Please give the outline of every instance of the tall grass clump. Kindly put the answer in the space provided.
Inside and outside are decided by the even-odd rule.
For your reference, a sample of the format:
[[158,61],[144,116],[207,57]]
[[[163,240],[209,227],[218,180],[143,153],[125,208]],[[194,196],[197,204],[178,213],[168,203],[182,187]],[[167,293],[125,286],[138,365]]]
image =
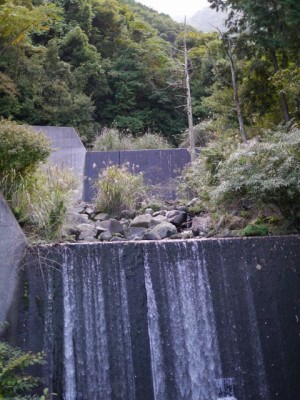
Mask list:
[[118,216],[122,210],[127,209],[135,210],[139,208],[143,199],[146,197],[146,186],[144,182],[142,173],[134,174],[129,171],[127,165],[120,166],[108,166],[101,174],[98,180],[95,184],[96,190],[98,191],[95,203],[98,210],[114,216]]
[[164,149],[172,147],[170,143],[161,135],[149,132],[139,136],[135,137],[128,133],[125,134],[114,128],[104,128],[99,136],[95,140],[93,146],[93,151],[112,151],[131,150],[154,149]]
[[40,165],[32,174],[12,182],[2,180],[1,187],[4,188],[4,194],[10,192],[9,203],[15,215],[20,223],[32,238],[38,238],[46,240],[56,240],[60,238],[62,228],[66,220],[68,209],[75,200],[76,196],[77,180],[71,170],[61,170],[55,166],[51,166],[47,165]]

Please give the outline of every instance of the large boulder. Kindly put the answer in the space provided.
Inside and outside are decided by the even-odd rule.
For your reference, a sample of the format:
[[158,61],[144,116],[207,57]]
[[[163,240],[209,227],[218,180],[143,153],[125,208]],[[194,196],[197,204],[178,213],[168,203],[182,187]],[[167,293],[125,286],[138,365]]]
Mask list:
[[122,224],[117,220],[116,219],[110,218],[110,219],[103,221],[99,222],[97,226],[103,228],[112,235],[119,233],[123,235],[124,233],[124,229]]
[[163,222],[158,225],[157,225],[148,232],[147,235],[144,235],[144,239],[153,240],[158,240],[170,237],[175,234],[177,234],[177,230],[175,226],[172,224],[168,222]]
[[192,230],[194,236],[206,236],[212,228],[212,221],[210,216],[199,216],[193,218],[191,230]]
[[85,223],[77,225],[77,229],[80,233],[79,232],[78,240],[93,241],[93,239],[97,236],[97,232],[98,234],[96,227],[92,224]]
[[149,214],[143,214],[136,217],[131,221],[130,226],[131,227],[140,227],[147,228],[149,227],[151,222],[153,219],[153,217]]

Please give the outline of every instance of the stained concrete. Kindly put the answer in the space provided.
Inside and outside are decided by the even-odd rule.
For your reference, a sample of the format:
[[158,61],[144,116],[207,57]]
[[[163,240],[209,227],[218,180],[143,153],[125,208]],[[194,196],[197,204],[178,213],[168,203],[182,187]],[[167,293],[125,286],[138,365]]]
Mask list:
[[[18,272],[19,262],[27,243],[27,241],[21,229],[14,216],[1,193],[0,194],[0,325],[5,321],[9,322],[8,311],[13,307],[15,291],[18,285]],[[14,313],[10,313],[12,317]]]
[[[66,250],[74,257],[76,270],[81,271],[86,260],[93,255],[103,270],[104,287],[108,289],[113,259],[112,254],[122,254],[122,264],[125,272],[134,369],[137,400],[154,400],[151,384],[150,352],[147,325],[147,299],[144,280],[144,266],[146,253],[158,304],[162,299],[158,294],[164,292],[166,283],[162,276],[159,263],[165,263],[172,269],[178,254],[196,251],[206,267],[211,290],[222,368],[222,378],[234,378],[236,398],[240,400],[294,400],[299,398],[300,388],[300,236],[281,237],[214,239],[191,241],[140,242],[118,243],[76,244],[36,247],[29,258],[24,273],[24,288],[28,293],[27,301],[21,300],[19,342],[24,349],[39,350],[46,348],[49,356],[47,367],[41,373],[48,381],[47,386],[57,393],[62,393],[63,305],[62,277],[60,270]],[[121,312],[105,294],[107,317],[113,326],[115,312]],[[173,358],[165,345],[166,358]],[[164,400],[176,400],[173,396]],[[41,275],[41,261],[43,271]]]
[[86,156],[85,169],[84,195],[83,199],[88,202],[92,201],[96,192],[94,183],[103,169],[110,165],[128,165],[128,170],[135,173],[143,173],[145,183],[153,186],[154,194],[158,193],[166,199],[174,199],[176,190],[174,183],[175,179],[179,176],[183,169],[190,161],[190,155],[187,149],[182,148],[180,149],[167,149],[159,150],[155,149],[149,150],[120,151],[102,152],[87,152]]
[[78,198],[82,199],[83,186],[84,170],[86,149],[76,131],[73,127],[38,126],[32,126],[33,130],[45,133],[50,140],[53,151],[49,158],[50,163],[57,166],[62,169],[72,169],[78,180]]

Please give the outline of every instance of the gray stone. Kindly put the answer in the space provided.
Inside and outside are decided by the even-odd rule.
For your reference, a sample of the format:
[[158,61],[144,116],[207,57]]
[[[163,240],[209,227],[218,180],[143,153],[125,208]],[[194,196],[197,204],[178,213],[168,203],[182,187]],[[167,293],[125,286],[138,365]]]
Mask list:
[[160,215],[165,216],[166,214],[166,210],[161,210],[153,213],[153,217],[159,216]]
[[163,239],[171,236],[175,234],[177,234],[177,230],[175,226],[172,224],[168,222],[163,222],[153,228],[149,233],[150,234],[156,236],[160,239]]
[[154,212],[152,208],[148,208],[145,210],[145,214],[148,214],[153,215],[153,211]]
[[162,239],[158,233],[151,231],[149,232],[145,232],[145,233],[142,238],[142,240],[160,240]]
[[195,237],[196,236],[204,236],[208,234],[212,227],[212,222],[210,216],[205,216],[201,217],[194,217],[192,222],[192,226],[191,229]]
[[89,224],[85,223],[83,224],[81,224],[77,225],[77,228],[80,232],[78,239],[81,240],[87,240],[91,238],[95,238],[97,236],[98,232],[96,228],[93,224]]
[[20,261],[27,244],[27,240],[14,216],[1,193],[0,194],[0,324],[7,320],[9,321],[8,312],[14,301],[14,297],[18,282],[18,273],[17,273]]
[[147,228],[150,226],[150,222],[151,222],[153,218],[152,217],[150,214],[144,214],[136,217],[131,221],[130,226],[131,227],[142,227]]
[[128,240],[137,240],[142,239],[143,236],[146,231],[146,228],[140,227],[129,227],[125,235]]
[[149,227],[153,227],[163,222],[168,222],[167,218],[166,217],[162,215],[158,215],[158,216],[153,218],[152,221],[150,221]]
[[88,215],[87,214],[75,213],[72,212],[68,214],[67,219],[66,226],[70,226],[72,227],[75,225],[81,224],[88,223],[89,219]]
[[94,221],[104,221],[109,219],[110,218],[109,214],[105,213],[97,213],[93,218]]
[[112,242],[121,242],[119,241],[123,242],[128,240],[127,239],[123,237],[115,236],[114,236],[109,240]]
[[112,234],[110,232],[106,231],[102,233],[101,233],[99,237],[99,240],[104,241],[110,241],[112,238]]
[[136,211],[134,210],[122,210],[121,213],[121,218],[128,219],[132,219],[136,217]]
[[187,213],[182,211],[178,211],[177,213],[170,217],[168,217],[168,221],[177,227],[179,227],[187,221]]
[[181,232],[182,239],[189,239],[194,237],[193,232],[190,230],[185,231]]
[[111,218],[110,219],[103,221],[100,222],[97,226],[101,227],[105,229],[113,235],[113,234],[120,233],[123,235],[124,233],[124,229],[121,223],[115,219]]

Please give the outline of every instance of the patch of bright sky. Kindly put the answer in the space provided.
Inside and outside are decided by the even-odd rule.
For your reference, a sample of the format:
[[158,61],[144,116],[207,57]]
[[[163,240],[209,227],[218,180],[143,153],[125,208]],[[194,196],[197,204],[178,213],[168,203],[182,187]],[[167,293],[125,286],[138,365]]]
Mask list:
[[183,20],[185,15],[188,17],[190,17],[198,11],[203,8],[208,6],[210,4],[205,0],[136,0],[139,2],[147,6],[160,12],[166,13],[177,20]]

